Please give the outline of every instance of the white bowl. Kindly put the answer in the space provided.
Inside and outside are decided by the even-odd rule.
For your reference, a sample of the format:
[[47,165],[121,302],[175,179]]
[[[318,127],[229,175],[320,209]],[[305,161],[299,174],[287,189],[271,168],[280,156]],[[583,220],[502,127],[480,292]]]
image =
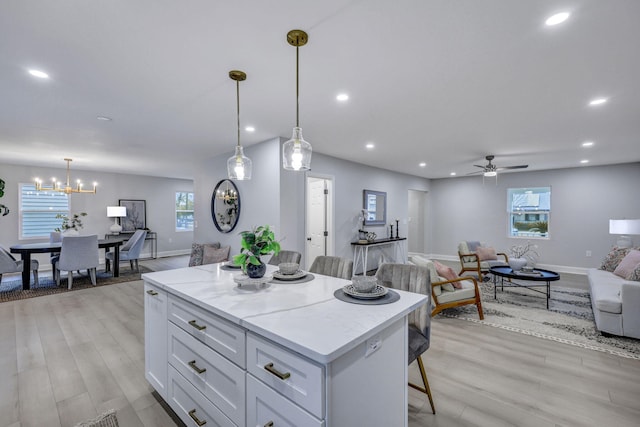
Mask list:
[[378,282],[376,276],[352,276],[352,283],[357,292],[366,293],[372,292],[375,289]]
[[296,273],[298,271],[299,265],[298,263],[280,263],[278,266],[280,273],[284,275],[292,275]]

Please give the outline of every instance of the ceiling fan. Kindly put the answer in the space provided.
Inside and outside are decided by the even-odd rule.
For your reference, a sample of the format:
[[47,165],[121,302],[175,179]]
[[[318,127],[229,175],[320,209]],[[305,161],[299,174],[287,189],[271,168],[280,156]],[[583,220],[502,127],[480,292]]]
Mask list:
[[496,157],[493,155],[488,155],[484,158],[489,162],[485,165],[472,165],[474,166],[482,169],[482,170],[466,174],[469,175],[482,173],[486,177],[491,177],[496,176],[498,171],[513,169],[523,169],[528,167],[528,165],[520,165],[512,166],[498,167],[491,161]]

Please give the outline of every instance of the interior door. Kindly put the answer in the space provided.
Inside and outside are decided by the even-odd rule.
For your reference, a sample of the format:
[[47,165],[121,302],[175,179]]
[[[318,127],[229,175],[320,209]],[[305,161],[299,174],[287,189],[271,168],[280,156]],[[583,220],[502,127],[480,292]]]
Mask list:
[[306,205],[306,246],[305,255],[306,268],[308,269],[315,258],[322,255],[331,255],[332,251],[331,246],[332,231],[331,208],[331,200],[330,193],[332,185],[332,179],[308,176],[306,194],[307,194]]

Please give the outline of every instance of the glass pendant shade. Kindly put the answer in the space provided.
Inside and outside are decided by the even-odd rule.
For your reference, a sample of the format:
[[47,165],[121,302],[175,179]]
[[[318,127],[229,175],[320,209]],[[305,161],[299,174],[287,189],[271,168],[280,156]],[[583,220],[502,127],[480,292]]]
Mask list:
[[242,146],[236,146],[234,156],[230,157],[227,162],[228,175],[229,179],[242,180],[250,180],[252,172],[252,162],[249,158],[244,155]]
[[312,151],[311,144],[304,140],[302,133],[302,129],[299,127],[294,127],[292,138],[283,144],[283,168],[287,170],[298,171],[303,171],[310,170]]

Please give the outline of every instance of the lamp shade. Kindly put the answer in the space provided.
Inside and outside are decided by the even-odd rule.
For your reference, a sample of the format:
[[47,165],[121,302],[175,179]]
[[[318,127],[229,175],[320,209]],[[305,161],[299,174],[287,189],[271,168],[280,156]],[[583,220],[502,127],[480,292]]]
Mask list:
[[640,219],[629,219],[613,220],[613,219],[609,221],[609,234],[631,235],[635,235],[640,234]]
[[108,206],[107,209],[107,217],[111,218],[114,217],[126,217],[126,207],[122,206]]

